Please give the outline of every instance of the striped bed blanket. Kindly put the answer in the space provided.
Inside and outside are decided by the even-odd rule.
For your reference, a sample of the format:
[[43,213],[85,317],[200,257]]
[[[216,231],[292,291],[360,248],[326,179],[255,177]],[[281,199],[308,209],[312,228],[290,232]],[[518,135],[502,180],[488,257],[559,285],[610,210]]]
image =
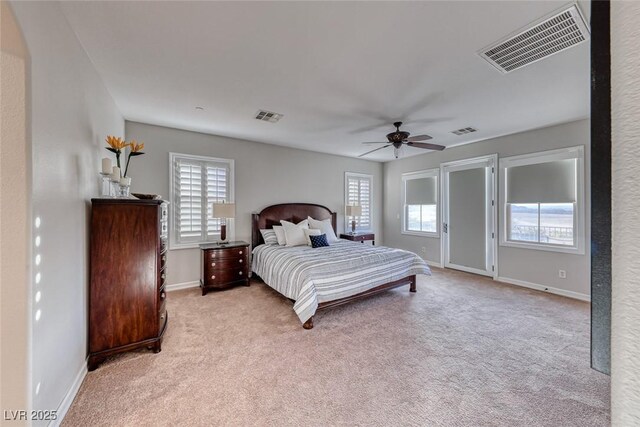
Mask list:
[[430,275],[430,269],[422,259],[412,252],[380,246],[373,246],[345,240],[341,240],[327,247],[313,248],[306,246],[287,247],[276,245],[259,245],[253,250],[252,271],[262,278],[265,283],[286,297],[295,300],[294,310],[303,323],[314,315],[320,303],[348,297],[405,277],[419,274]]

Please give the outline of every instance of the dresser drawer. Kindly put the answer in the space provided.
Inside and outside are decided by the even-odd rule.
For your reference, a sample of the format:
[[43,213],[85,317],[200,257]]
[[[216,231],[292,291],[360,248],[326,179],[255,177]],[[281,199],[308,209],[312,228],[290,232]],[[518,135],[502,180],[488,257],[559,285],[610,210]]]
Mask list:
[[158,306],[160,306],[160,307],[164,305],[166,301],[166,290],[164,286],[158,291]]
[[243,280],[247,279],[248,274],[248,270],[245,266],[241,268],[237,268],[222,270],[207,270],[204,282],[207,286],[216,287],[223,287],[230,283],[237,281]]
[[158,326],[158,333],[161,333],[163,330],[167,321],[167,319],[166,302],[163,302],[159,311]]
[[157,279],[158,289],[160,289],[164,287],[166,283],[166,269],[162,269],[158,274]]
[[167,251],[165,251],[159,253],[158,260],[159,270],[163,270],[165,268],[167,261]]
[[205,259],[209,259],[213,260],[227,258],[234,258],[247,257],[248,253],[248,247],[235,247],[233,248],[219,249],[213,250],[209,250],[205,251]]

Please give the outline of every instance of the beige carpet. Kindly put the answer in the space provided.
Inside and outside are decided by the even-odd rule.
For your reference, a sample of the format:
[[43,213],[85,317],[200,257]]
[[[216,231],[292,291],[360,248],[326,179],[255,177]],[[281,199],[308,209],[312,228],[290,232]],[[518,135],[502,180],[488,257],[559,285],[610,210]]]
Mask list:
[[144,350],[110,359],[99,369],[88,374],[63,424],[70,426],[125,425],[316,426],[343,425],[374,426],[604,426],[609,424],[609,378],[589,369],[589,306],[585,303],[498,283],[470,274],[434,269],[434,277],[418,279],[418,293],[411,295],[405,287],[357,303],[325,311],[315,317],[315,329],[306,332],[292,311],[292,304],[261,283],[200,297],[198,288],[169,293],[169,326],[161,353],[154,355]]

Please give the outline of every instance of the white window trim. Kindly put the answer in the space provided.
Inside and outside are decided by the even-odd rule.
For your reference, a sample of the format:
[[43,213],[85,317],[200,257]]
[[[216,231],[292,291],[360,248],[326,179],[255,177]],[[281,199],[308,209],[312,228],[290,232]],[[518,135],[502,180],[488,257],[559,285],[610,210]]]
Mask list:
[[[370,193],[369,197],[370,209],[369,207],[370,214],[369,223],[371,228],[364,230],[356,230],[357,233],[373,232],[374,210],[374,178],[372,174],[368,174],[346,171],[344,179],[344,199],[345,211],[346,211],[346,207],[348,204],[348,177],[366,178],[370,179]],[[346,212],[345,213],[344,228],[345,233],[351,233],[351,224],[347,219]]]
[[[175,201],[174,181],[174,166],[176,158],[208,162],[227,163],[229,166],[229,199],[227,202],[234,202],[235,198],[234,159],[229,159],[219,158],[171,152],[169,154],[169,212],[169,250],[187,249],[198,248],[200,244],[213,242],[210,240],[196,242],[180,243],[176,241],[175,210],[179,204]],[[227,219],[227,240],[235,240],[235,219]]]
[[[402,174],[401,203],[402,214],[401,215],[401,234],[414,236],[436,238],[440,238],[440,220],[441,216],[440,209],[440,168],[435,168],[431,169],[404,173]],[[420,231],[412,231],[406,230],[406,181],[413,179],[427,178],[430,177],[436,177],[436,232]]]
[[[536,250],[583,255],[585,254],[586,237],[585,228],[585,189],[584,146],[571,147],[502,158],[499,160],[501,178],[500,183],[500,219],[502,225],[500,231],[500,246]],[[577,159],[576,166],[576,200],[574,212],[575,234],[575,246],[567,246],[553,245],[536,242],[529,243],[525,242],[508,240],[508,219],[506,197],[507,193],[506,168],[564,160],[566,159]]]

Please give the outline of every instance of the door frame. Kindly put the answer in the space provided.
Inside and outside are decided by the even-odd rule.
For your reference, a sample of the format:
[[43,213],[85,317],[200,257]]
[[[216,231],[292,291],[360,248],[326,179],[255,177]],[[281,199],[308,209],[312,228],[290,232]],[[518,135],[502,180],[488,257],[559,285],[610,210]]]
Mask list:
[[[448,162],[440,163],[441,209],[440,215],[442,231],[441,236],[441,263],[446,268],[450,268],[491,277],[496,281],[498,277],[498,214],[497,210],[498,204],[497,196],[498,186],[498,153]],[[487,163],[491,169],[486,180],[486,194],[490,195],[485,206],[486,212],[486,220],[487,238],[491,233],[491,238],[487,239],[486,247],[487,259],[487,271],[449,263],[449,234],[444,232],[444,223],[449,224],[449,185],[448,172],[476,168],[478,163]]]

